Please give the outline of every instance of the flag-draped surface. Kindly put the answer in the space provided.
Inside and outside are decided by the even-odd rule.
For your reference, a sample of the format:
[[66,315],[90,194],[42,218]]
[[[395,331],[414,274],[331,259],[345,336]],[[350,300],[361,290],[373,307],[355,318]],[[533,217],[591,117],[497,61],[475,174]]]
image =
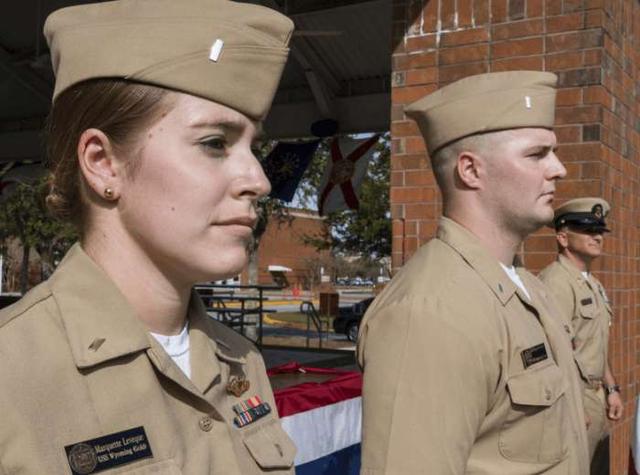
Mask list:
[[358,475],[360,466],[361,418],[361,398],[362,378],[360,373],[330,369],[302,367],[292,363],[269,370],[269,375],[298,372],[329,375],[330,379],[321,383],[304,383],[274,391],[276,403],[283,427],[295,443],[298,450],[295,461],[296,475]]

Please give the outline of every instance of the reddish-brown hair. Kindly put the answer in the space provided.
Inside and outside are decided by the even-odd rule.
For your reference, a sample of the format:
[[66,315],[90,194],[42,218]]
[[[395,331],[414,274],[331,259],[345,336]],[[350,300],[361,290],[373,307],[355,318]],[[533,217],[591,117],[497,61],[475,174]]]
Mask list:
[[82,191],[83,181],[79,167],[77,152],[78,142],[82,133],[89,128],[99,129],[108,137],[116,150],[124,150],[134,144],[143,130],[154,123],[168,107],[166,97],[169,91],[163,88],[116,79],[96,79],[76,84],[60,94],[54,102],[45,127],[46,151],[49,170],[49,192],[46,198],[46,206],[57,217],[73,223],[81,230],[85,221],[86,207]]

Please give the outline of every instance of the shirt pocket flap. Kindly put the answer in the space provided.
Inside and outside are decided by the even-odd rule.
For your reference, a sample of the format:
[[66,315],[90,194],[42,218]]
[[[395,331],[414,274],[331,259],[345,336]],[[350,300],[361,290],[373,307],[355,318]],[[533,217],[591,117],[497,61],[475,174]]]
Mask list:
[[588,319],[593,319],[595,316],[595,306],[592,302],[588,304],[580,304],[579,308],[579,312],[582,317]]
[[554,364],[541,368],[527,371],[511,377],[507,382],[508,391],[513,404],[529,406],[551,406],[561,397],[565,390],[562,370]]
[[276,420],[255,428],[255,431],[245,436],[244,443],[250,453],[260,467],[264,469],[274,469],[278,468],[283,469],[290,468],[293,464],[296,453],[296,448],[284,430],[280,427],[280,422]]

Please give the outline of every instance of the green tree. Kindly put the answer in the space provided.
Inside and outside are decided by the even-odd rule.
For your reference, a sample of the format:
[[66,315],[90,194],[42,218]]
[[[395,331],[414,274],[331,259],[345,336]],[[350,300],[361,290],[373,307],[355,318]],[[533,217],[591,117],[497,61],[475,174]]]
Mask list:
[[18,239],[23,251],[20,272],[20,289],[23,294],[28,290],[28,281],[29,259],[32,249],[36,249],[41,259],[42,278],[48,277],[61,257],[77,238],[76,230],[69,224],[61,222],[50,215],[45,207],[44,200],[48,189],[48,185],[45,178],[41,178],[32,183],[19,183],[7,198],[0,203],[0,237],[4,249],[9,239]]
[[[360,205],[359,210],[347,210],[331,213],[326,218],[327,230],[325,234],[304,236],[305,241],[320,250],[330,249],[335,255],[359,255],[371,264],[379,267],[379,260],[391,255],[391,225],[389,209],[390,134],[384,134],[376,146],[376,151],[368,166],[367,174],[359,191]],[[294,202],[297,206],[308,209],[315,209],[317,205],[318,193],[324,171],[330,156],[330,148],[331,138],[322,140],[300,183]],[[257,268],[256,253],[261,237],[266,230],[269,221],[274,220],[280,223],[290,223],[292,218],[289,212],[289,204],[278,199],[267,197],[259,201],[257,209],[259,218],[254,233],[254,239],[250,248],[249,269],[249,282],[257,282]],[[269,141],[261,149],[260,156],[263,161],[277,141]]]
[[[390,134],[384,134],[376,146],[376,150],[368,166],[367,172],[358,194],[360,206],[358,210],[345,210],[327,214],[326,219],[330,229],[327,235],[306,236],[306,241],[320,249],[331,249],[334,253],[365,256],[374,261],[391,255],[391,227],[389,197],[390,155]],[[298,194],[300,202],[309,207],[317,202],[318,190],[321,184],[322,175],[330,156],[328,142],[324,141],[303,178]]]

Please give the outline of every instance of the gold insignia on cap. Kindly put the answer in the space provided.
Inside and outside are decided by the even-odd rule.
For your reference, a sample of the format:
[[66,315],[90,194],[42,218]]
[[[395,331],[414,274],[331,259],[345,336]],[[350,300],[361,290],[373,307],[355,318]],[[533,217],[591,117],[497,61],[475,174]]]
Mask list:
[[582,198],[578,198],[567,201],[555,210],[554,219],[558,224],[562,224],[566,221],[565,216],[566,215],[574,213],[590,213],[599,219],[605,218],[610,210],[610,205],[606,200],[596,197],[586,197]]
[[603,208],[601,204],[595,204],[592,209],[592,213],[598,218],[602,218],[603,214]]
[[239,377],[233,376],[229,381],[226,386],[227,393],[232,394],[237,397],[239,397],[247,391],[250,387],[250,381],[243,376]]

